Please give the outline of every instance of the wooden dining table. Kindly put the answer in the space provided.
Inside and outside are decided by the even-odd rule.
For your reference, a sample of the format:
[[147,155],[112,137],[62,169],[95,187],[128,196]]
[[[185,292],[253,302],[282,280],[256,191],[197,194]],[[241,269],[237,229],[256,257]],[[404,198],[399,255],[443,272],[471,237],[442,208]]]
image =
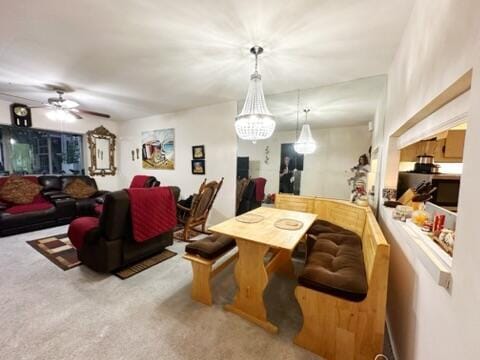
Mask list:
[[[279,273],[291,277],[295,276],[291,258],[293,250],[305,235],[307,231],[318,216],[314,214],[266,207],[260,207],[247,213],[225,221],[209,228],[212,232],[229,236],[235,238],[239,256],[235,268],[235,279],[238,288],[233,303],[224,306],[224,308],[260,326],[270,332],[277,333],[279,328],[267,320],[267,313],[263,298],[263,294],[272,273]],[[271,256],[267,257],[268,252]]]

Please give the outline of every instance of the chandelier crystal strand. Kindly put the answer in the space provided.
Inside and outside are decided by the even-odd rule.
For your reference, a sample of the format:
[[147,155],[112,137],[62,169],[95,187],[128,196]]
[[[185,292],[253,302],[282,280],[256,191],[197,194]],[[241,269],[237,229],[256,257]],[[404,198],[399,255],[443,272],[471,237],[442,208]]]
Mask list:
[[316,149],[316,143],[313,138],[309,124],[307,124],[307,120],[308,112],[310,112],[310,109],[304,109],[305,115],[305,122],[302,128],[300,135],[297,141],[294,145],[295,151],[300,154],[309,154],[313,153]]
[[262,140],[271,137],[275,129],[276,124],[273,116],[268,109],[266,103],[262,85],[261,76],[258,71],[258,55],[262,53],[263,49],[259,46],[255,46],[249,51],[255,55],[255,70],[251,77],[246,99],[242,111],[236,118],[235,127],[237,134],[241,139],[255,142],[258,140]]

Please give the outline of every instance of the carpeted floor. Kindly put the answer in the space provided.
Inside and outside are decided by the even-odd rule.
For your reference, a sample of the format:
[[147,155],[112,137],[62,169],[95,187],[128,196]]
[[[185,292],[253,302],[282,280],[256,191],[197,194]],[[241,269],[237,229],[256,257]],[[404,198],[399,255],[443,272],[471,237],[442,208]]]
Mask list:
[[222,305],[232,300],[235,288],[232,265],[213,280],[215,306],[209,307],[192,301],[189,295],[191,278],[190,264],[181,257],[185,244],[177,242],[170,249],[180,254],[124,281],[112,275],[100,275],[83,266],[66,271],[61,270],[28,245],[25,241],[65,232],[67,227],[60,227],[0,239],[0,267],[1,271],[0,290],[0,351],[2,360],[35,359],[98,359],[107,360],[134,359],[138,360],[149,359],[223,359],[318,359],[320,358],[292,344],[292,339],[301,326],[300,310],[293,296],[294,281],[273,276],[265,295],[270,320],[279,326],[279,335],[273,335],[222,309]]

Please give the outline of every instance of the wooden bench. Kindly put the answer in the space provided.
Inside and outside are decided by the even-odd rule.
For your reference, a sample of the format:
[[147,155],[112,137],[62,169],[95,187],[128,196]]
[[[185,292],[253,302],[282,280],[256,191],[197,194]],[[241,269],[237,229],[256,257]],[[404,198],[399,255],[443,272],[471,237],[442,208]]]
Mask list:
[[[226,258],[225,254],[235,248],[235,239],[215,234],[194,242],[186,246],[186,254],[182,257],[191,262],[193,272],[193,276],[191,294],[192,299],[207,305],[212,305],[211,283],[211,279],[227,267],[227,266],[238,258],[238,252],[237,252]],[[225,259],[220,265],[213,267],[221,259]]]
[[367,296],[361,301],[357,302],[348,300],[302,286],[297,286],[295,294],[302,310],[304,322],[301,330],[294,339],[295,344],[305,348],[329,360],[370,360],[383,351],[389,259],[389,247],[370,208],[357,206],[348,202],[311,197],[306,197],[278,194],[276,198],[276,207],[286,209],[296,210],[314,212],[319,218],[352,231],[361,237],[363,257],[368,288]]

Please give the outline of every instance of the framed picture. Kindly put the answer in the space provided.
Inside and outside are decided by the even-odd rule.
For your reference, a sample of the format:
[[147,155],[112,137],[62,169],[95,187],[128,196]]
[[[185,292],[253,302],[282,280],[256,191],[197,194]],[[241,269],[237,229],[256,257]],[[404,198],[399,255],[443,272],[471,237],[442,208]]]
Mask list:
[[280,178],[279,183],[279,192],[284,193],[291,193],[297,195],[301,194],[300,193],[301,176],[304,166],[304,154],[298,154],[294,149],[294,143],[288,143],[286,144],[281,144]]
[[166,169],[173,170],[175,167],[175,136],[174,129],[160,129],[162,130],[157,130],[142,132],[142,166],[146,169]]
[[192,146],[192,155],[193,159],[204,159],[205,157],[205,152],[204,145],[199,145],[195,146]]
[[205,174],[205,160],[192,160],[192,174],[196,174],[203,175]]

